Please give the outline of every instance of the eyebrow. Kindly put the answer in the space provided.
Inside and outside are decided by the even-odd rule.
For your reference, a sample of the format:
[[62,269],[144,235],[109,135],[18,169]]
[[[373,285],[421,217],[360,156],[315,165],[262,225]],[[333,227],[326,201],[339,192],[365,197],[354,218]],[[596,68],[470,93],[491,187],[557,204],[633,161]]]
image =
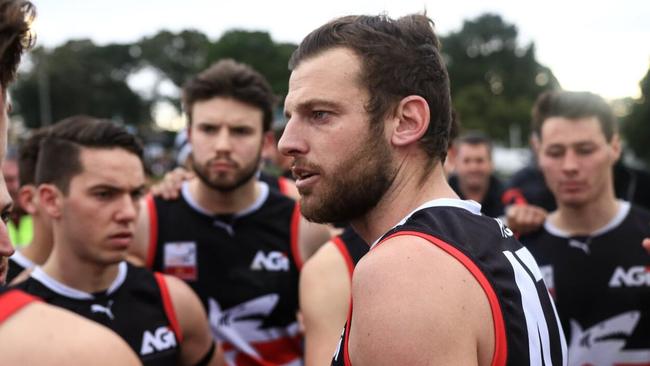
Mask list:
[[132,192],[139,191],[139,190],[143,191],[147,188],[146,187],[145,183],[132,189],[129,189],[122,187],[109,184],[98,184],[88,188],[88,192],[89,191],[100,189],[104,189],[116,191],[121,192]]
[[[301,102],[295,106],[295,110],[303,111],[312,109],[316,106],[329,108],[334,109],[340,109],[340,104],[329,100],[314,98],[316,99],[312,99],[305,101]],[[289,113],[286,107],[284,113],[285,117],[289,117]]]

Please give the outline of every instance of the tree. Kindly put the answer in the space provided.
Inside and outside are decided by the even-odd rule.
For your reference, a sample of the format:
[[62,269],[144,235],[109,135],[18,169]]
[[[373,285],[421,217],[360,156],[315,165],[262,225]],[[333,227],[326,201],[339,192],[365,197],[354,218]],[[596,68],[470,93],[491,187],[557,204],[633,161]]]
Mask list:
[[281,96],[285,96],[288,90],[288,82],[290,74],[288,67],[288,62],[292,53],[298,46],[286,43],[275,43],[267,32],[236,30],[232,30],[226,32],[211,48],[209,54],[209,59],[215,61],[224,58],[232,58],[240,62],[247,63],[266,77],[275,93]]
[[504,22],[498,14],[484,14],[473,20],[465,21],[461,30],[441,38],[443,56],[446,62],[451,81],[452,102],[460,117],[463,129],[477,129],[482,130],[496,140],[507,141],[508,132],[512,126],[518,126],[526,135],[529,131],[530,110],[536,98],[542,91],[560,86],[551,71],[536,61],[534,45],[521,46],[517,40],[518,32],[515,26]]
[[199,72],[208,66],[208,56],[209,48],[211,43],[207,36],[200,32],[195,30],[186,30],[176,34],[166,31],[162,31],[151,37],[145,37],[133,46],[133,51],[141,54],[142,61],[156,68],[165,74],[176,85],[181,87],[186,80],[191,76]]
[[119,120],[132,124],[149,122],[150,118],[148,104],[129,88],[125,80],[138,62],[129,52],[130,46],[114,44],[100,47],[95,45],[89,40],[78,40],[69,42],[50,51],[40,48],[31,53],[33,65],[31,72],[24,76],[14,92],[18,112],[24,117],[27,127],[33,128],[77,114],[87,114],[99,117]]
[[650,132],[650,68],[640,83],[641,96],[633,105],[629,114],[623,121],[622,126],[622,132],[629,146],[640,159],[644,160],[648,167],[650,164]]

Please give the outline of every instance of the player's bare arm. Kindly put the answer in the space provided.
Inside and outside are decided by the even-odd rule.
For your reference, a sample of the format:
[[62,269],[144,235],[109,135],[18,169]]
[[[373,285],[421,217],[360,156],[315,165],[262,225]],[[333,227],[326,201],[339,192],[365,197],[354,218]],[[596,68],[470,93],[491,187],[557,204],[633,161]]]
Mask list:
[[351,286],[350,275],[344,259],[334,243],[328,242],[319,249],[306,263],[301,272],[299,293],[300,297],[300,307],[302,312],[305,329],[305,366],[325,366],[330,365],[333,352],[335,350],[348,313],[351,293]]
[[353,302],[356,310],[352,316],[349,344],[352,364],[356,366],[373,365],[490,365],[494,349],[494,334],[490,306],[482,289],[473,276],[459,261],[424,239],[408,236],[400,236],[386,241],[363,258],[356,267],[353,282]]
[[183,339],[181,343],[181,365],[193,366],[198,364],[209,366],[219,366],[225,364],[222,353],[213,340],[209,327],[206,313],[198,297],[186,283],[176,277],[165,275],[165,278],[176,314]]

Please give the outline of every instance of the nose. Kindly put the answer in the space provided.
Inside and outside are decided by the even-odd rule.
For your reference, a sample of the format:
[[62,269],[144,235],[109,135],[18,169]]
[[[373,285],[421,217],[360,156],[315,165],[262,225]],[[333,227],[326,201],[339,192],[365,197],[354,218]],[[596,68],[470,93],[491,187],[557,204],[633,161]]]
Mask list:
[[139,213],[140,207],[140,199],[135,198],[128,194],[125,194],[123,198],[120,202],[120,206],[116,213],[116,221],[123,223],[130,223],[135,221]]
[[578,162],[578,157],[576,153],[572,150],[568,149],[564,156],[562,163],[562,170],[566,173],[573,173],[577,171],[579,165]]
[[214,144],[214,149],[219,153],[226,152],[230,152],[232,148],[230,133],[227,128],[221,128],[215,137]]
[[290,156],[295,156],[307,153],[308,147],[304,138],[304,131],[300,131],[299,123],[297,119],[292,117],[288,120],[283,133],[278,143],[278,149],[283,155]]

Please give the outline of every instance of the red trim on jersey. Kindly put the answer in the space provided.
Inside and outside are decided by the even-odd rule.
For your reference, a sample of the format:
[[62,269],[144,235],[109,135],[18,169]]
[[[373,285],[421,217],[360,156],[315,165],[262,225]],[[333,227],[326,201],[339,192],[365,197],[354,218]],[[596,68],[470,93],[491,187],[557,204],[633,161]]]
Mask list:
[[155,203],[153,195],[149,194],[146,198],[147,209],[149,216],[149,239],[147,255],[146,262],[146,268],[152,269],[153,267],[155,256],[157,250],[158,232],[158,221]]
[[502,194],[501,200],[504,205],[508,205],[513,204],[519,205],[528,204],[527,200],[520,189],[516,188],[511,188],[507,190]]
[[452,256],[468,269],[481,286],[489,301],[494,322],[495,342],[495,349],[491,365],[496,366],[505,365],[507,360],[507,345],[504,320],[500,305],[496,294],[491,285],[481,270],[474,262],[457,248],[438,238],[424,233],[413,231],[402,231],[393,234],[378,243],[375,247],[392,238],[399,236],[410,235],[422,238],[432,243]]
[[25,293],[19,290],[11,290],[0,296],[0,323],[7,319],[25,306],[35,301],[41,301],[38,298]]
[[345,346],[343,347],[344,349],[344,365],[347,366],[352,366],[352,364],[350,360],[349,351],[349,338],[351,326],[351,322],[353,309],[352,298],[350,298],[350,305],[348,314],[348,318],[346,322],[345,328],[345,337],[343,341]]
[[175,335],[179,344],[182,343],[183,339],[182,329],[180,327],[177,319],[175,310],[172,302],[164,275],[155,271],[154,275],[160,289],[161,296],[163,301],[164,310],[170,323],[171,328]]
[[288,179],[284,177],[281,176],[276,179],[278,179],[277,183],[278,182],[279,191],[286,196],[288,196],[289,184]]
[[300,205],[296,202],[292,216],[291,220],[290,231],[290,242],[291,250],[293,255],[294,261],[299,271],[301,270],[303,265],[303,261],[300,250],[299,245],[299,227],[301,217],[300,212]]
[[354,268],[354,264],[346,245],[342,238],[340,236],[336,236],[336,237],[332,239],[332,241],[338,249],[340,252],[346,263],[349,272],[350,278],[351,280],[352,278]]

